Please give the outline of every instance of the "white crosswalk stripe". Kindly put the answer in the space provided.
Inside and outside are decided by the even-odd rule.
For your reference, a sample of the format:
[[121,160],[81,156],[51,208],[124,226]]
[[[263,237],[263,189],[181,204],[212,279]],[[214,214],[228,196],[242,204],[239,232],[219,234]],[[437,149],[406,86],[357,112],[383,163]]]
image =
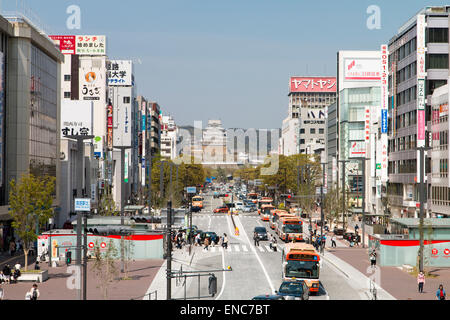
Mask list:
[[240,248],[239,245],[235,245],[235,251],[240,252]]
[[248,250],[246,246],[244,245],[242,245],[242,247],[243,251],[248,252]]
[[259,251],[261,252],[265,252],[263,248],[260,246],[258,246]]
[[265,247],[267,251],[270,251],[268,252],[272,251],[269,246],[266,245]]

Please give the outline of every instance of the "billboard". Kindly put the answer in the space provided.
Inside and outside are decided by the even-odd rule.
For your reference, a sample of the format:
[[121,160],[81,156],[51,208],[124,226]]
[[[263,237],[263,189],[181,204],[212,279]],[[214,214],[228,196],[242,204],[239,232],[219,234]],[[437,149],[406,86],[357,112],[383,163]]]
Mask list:
[[102,94],[105,94],[105,75],[100,71],[102,70],[98,68],[80,67],[80,100],[101,100]]
[[381,135],[380,139],[381,147],[381,154],[377,152],[377,157],[376,162],[380,164],[381,167],[380,172],[381,182],[385,184],[388,180],[388,114],[389,99],[388,82],[388,76],[389,72],[388,59],[389,54],[387,45],[383,44],[380,49],[381,53],[380,65],[381,99],[381,118],[380,116],[381,124]]
[[314,93],[335,93],[337,89],[336,82],[336,77],[291,77],[290,82],[290,92],[293,93],[307,92]]
[[381,79],[380,66],[380,60],[371,58],[344,58],[344,79],[347,81],[375,81]]
[[349,158],[352,158],[365,157],[366,153],[366,142],[364,141],[350,141],[350,151]]
[[124,103],[115,98],[114,107],[114,142],[114,146],[127,146],[132,147],[131,117],[131,103]]
[[132,67],[132,60],[112,60],[107,63],[107,67],[108,85],[111,86],[133,86],[132,75],[133,72]]
[[109,150],[112,150],[113,148],[113,106],[110,104],[108,104],[107,109],[107,146]]
[[[425,79],[426,75],[425,58],[426,47],[425,38],[425,15],[419,14],[417,17],[417,22],[416,26],[417,32],[416,46],[417,46],[416,52],[417,56],[417,127],[417,147],[425,147]],[[420,176],[422,170],[420,162],[420,151],[417,151],[417,175],[416,182],[419,183],[421,182]]]
[[93,135],[93,106],[91,101],[82,101],[62,99],[61,104],[61,138],[70,135]]
[[77,35],[76,40],[75,53],[79,55],[106,55],[106,36],[102,35],[98,36],[99,35]]
[[59,49],[61,53],[66,54],[75,54],[76,50],[76,36],[72,35],[50,35],[52,36],[48,36],[53,40],[55,44]]

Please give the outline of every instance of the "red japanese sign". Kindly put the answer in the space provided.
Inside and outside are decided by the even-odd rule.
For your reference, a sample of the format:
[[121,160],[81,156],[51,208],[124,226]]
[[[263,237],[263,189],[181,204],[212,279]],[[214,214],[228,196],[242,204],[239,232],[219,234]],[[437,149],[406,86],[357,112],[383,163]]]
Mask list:
[[55,43],[59,48],[60,52],[64,54],[75,54],[76,48],[76,36],[68,35],[51,35],[53,36],[49,36]]
[[326,93],[335,93],[337,88],[336,87],[336,77],[291,77],[290,82],[290,92],[293,93],[299,92]]

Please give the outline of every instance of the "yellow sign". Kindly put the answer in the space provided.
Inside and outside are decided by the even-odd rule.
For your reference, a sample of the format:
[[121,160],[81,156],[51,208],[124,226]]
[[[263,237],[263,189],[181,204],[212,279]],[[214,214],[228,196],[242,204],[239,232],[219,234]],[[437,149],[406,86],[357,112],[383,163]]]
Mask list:
[[57,248],[58,244],[57,240],[52,240],[52,258],[57,258]]
[[238,236],[239,236],[239,230],[236,226],[235,231],[235,235]]

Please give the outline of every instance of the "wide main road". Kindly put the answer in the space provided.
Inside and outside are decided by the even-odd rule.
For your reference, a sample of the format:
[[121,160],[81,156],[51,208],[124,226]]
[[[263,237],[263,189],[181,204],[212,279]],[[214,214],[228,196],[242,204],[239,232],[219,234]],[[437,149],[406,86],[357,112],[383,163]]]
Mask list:
[[[193,224],[203,231],[214,231],[220,236],[227,233],[229,241],[228,250],[223,250],[221,246],[217,245],[206,250],[202,247],[193,247],[190,267],[192,271],[221,270],[231,266],[232,272],[214,272],[218,280],[218,293],[213,299],[228,300],[232,299],[241,300],[248,300],[258,295],[274,293],[279,287],[282,282],[282,259],[281,254],[284,244],[278,237],[278,250],[274,252],[270,249],[268,241],[260,241],[259,246],[254,246],[253,231],[256,226],[264,226],[272,235],[276,235],[270,228],[267,222],[261,221],[257,212],[251,213],[243,213],[233,216],[235,224],[234,225],[229,214],[216,214],[211,211],[223,203],[221,199],[215,199],[209,194],[204,196],[204,209],[199,213],[193,213]],[[335,267],[323,260],[320,275],[321,287],[318,295],[309,297],[313,300],[340,299],[353,300],[361,298],[348,283],[348,279]],[[187,282],[186,297],[194,297],[199,295],[199,283],[195,278]],[[200,296],[204,297],[208,293],[207,286],[207,279],[201,279],[200,284]],[[235,226],[239,228],[239,234],[235,235]]]

